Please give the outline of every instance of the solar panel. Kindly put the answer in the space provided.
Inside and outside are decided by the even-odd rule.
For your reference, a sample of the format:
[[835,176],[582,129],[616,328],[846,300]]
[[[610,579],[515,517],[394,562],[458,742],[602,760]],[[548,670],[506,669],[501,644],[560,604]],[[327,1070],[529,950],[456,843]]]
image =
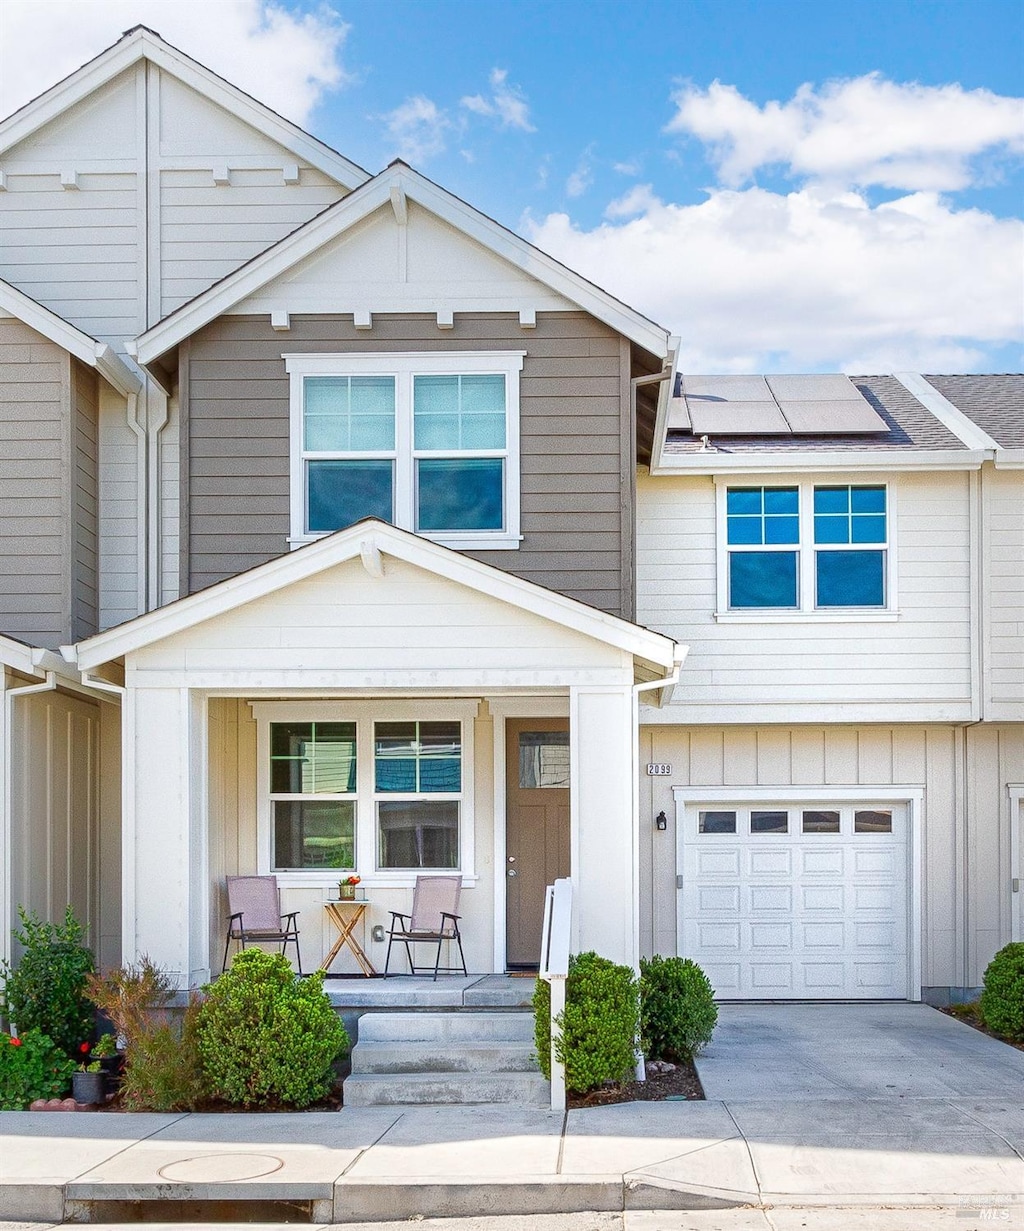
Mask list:
[[695,435],[748,435],[753,436],[832,435],[888,432],[888,425],[847,377],[841,374],[681,376],[679,383],[686,409],[669,409],[669,430],[690,431]]
[[856,434],[888,432],[889,426],[866,400],[858,394],[858,401],[844,400],[810,400],[804,401],[780,400],[780,407],[793,433],[830,435],[841,434]]
[[775,401],[707,401],[702,398],[688,398],[687,402],[692,429],[694,435],[792,435],[792,430]]

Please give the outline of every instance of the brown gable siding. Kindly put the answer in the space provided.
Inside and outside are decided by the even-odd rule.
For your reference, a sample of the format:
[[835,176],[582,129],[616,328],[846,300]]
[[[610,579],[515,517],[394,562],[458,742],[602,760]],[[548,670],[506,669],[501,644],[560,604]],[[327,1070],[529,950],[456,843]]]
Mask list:
[[536,329],[522,330],[516,314],[459,314],[453,329],[440,332],[432,315],[374,316],[372,331],[355,331],[350,317],[292,316],[289,332],[274,332],[266,317],[222,317],[188,342],[181,369],[185,473],[182,481],[190,512],[183,543],[182,592],[192,592],[286,552],[289,529],[289,385],[282,352],[526,350],[521,382],[521,489],[523,541],[518,551],[468,552],[475,558],[628,619],[633,615],[631,469],[631,426],[629,422],[629,349],[614,331],[582,312],[538,316]]
[[70,397],[70,358],[65,351],[16,319],[0,319],[0,579],[0,632],[52,649],[70,637],[70,583],[66,529],[66,498],[70,449],[67,428]]

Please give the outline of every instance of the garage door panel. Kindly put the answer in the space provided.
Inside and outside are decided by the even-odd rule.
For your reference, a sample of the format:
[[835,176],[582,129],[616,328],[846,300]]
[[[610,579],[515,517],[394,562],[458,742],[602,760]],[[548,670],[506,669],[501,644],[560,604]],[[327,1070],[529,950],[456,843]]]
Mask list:
[[[683,874],[679,897],[681,952],[701,963],[720,998],[904,998],[907,994],[908,962],[907,939],[908,888],[905,811],[901,805],[892,807],[892,833],[855,829],[855,814],[886,818],[887,809],[824,801],[814,819],[819,828],[804,834],[802,814],[808,805],[714,805],[737,812],[735,832],[698,832],[697,809],[688,809],[680,833],[679,864]],[[751,832],[750,813],[789,810],[787,832]],[[835,828],[835,815],[842,814],[841,827]],[[831,828],[822,830],[823,814]]]

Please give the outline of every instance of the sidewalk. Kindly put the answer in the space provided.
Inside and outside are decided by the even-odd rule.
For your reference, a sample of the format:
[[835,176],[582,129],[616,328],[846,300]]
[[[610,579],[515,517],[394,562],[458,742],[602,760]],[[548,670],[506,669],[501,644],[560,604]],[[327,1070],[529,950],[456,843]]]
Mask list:
[[146,1202],[148,1215],[169,1221],[190,1202],[190,1218],[202,1216],[204,1202],[218,1201],[221,1218],[235,1208],[278,1222],[286,1205],[299,1206],[314,1224],[489,1214],[520,1215],[573,1211],[693,1210],[739,1206],[934,1206],[1009,1209],[1009,1225],[1024,1225],[1024,1102],[1018,1089],[1014,1098],[822,1099],[789,1102],[741,1100],[625,1104],[559,1114],[515,1107],[351,1108],[334,1113],[185,1115],[91,1113],[0,1113],[0,1219],[54,1222],[71,1217],[114,1222],[127,1203]]

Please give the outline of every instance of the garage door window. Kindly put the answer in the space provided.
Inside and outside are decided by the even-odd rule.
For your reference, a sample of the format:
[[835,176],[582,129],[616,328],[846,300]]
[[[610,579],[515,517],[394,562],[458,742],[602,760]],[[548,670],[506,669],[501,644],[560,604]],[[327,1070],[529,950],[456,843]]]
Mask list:
[[838,834],[840,830],[840,816],[839,811],[806,810],[802,814],[802,833],[807,834],[814,834],[829,833]]
[[860,833],[879,834],[892,832],[892,811],[864,810],[857,810],[854,816],[854,833]]

